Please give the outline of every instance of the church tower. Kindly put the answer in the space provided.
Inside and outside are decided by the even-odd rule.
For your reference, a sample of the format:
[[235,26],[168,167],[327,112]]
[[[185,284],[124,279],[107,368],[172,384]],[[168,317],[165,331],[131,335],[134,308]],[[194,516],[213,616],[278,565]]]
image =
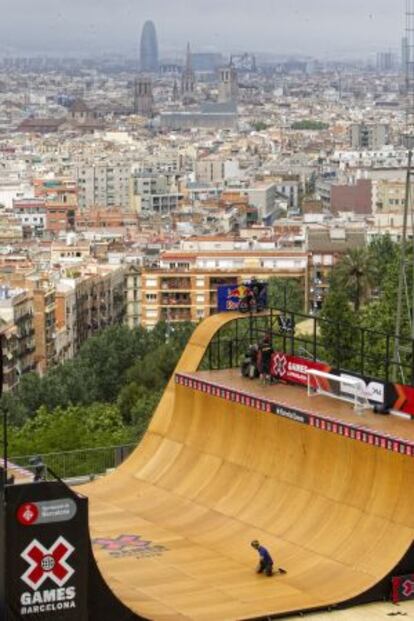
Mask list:
[[135,79],[134,90],[134,113],[141,116],[152,117],[153,115],[153,105],[152,82],[150,77],[141,75]]
[[179,98],[179,91],[178,87],[177,82],[175,79],[174,82],[172,96],[172,101],[176,102]]
[[195,77],[194,72],[192,66],[192,58],[191,53],[190,46],[189,42],[187,45],[186,62],[184,70],[182,75],[181,82],[181,90],[182,100],[185,105],[189,104],[194,102],[195,86]]
[[239,92],[237,72],[233,64],[232,60],[231,58],[228,66],[220,69],[220,75],[219,88],[218,101],[221,103],[237,103]]

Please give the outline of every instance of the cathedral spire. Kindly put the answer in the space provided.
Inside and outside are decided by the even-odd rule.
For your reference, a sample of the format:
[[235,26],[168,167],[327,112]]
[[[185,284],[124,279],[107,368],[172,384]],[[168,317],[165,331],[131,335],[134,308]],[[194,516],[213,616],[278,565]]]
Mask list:
[[190,44],[188,41],[187,45],[186,58],[186,67],[185,69],[187,73],[192,73],[193,69],[192,68],[192,56],[191,51]]
[[184,104],[188,104],[193,103],[194,98],[195,82],[195,77],[194,72],[192,66],[192,58],[190,44],[188,42],[187,46],[185,67],[182,74],[181,85],[181,91],[183,102]]

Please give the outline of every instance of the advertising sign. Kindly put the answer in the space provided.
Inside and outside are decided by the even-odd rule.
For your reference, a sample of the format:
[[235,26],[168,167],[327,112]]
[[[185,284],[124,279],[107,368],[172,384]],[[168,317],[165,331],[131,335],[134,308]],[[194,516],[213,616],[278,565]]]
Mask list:
[[217,290],[218,308],[219,312],[237,311],[244,312],[254,312],[264,310],[267,306],[267,283],[259,281],[253,280],[242,284],[226,285],[220,285]]
[[408,575],[398,576],[392,578],[392,599],[393,603],[397,603],[401,601],[414,599],[414,574],[410,574]]
[[272,355],[270,370],[272,376],[277,377],[285,381],[306,386],[308,382],[308,377],[307,370],[317,370],[325,372],[330,372],[330,366],[324,363],[311,361],[297,356],[289,355],[282,352],[274,352]]
[[32,621],[86,621],[88,617],[88,558],[89,552],[87,508],[87,500],[72,493],[61,482],[40,482],[7,487],[6,520],[6,601],[7,619],[11,621],[23,620]]

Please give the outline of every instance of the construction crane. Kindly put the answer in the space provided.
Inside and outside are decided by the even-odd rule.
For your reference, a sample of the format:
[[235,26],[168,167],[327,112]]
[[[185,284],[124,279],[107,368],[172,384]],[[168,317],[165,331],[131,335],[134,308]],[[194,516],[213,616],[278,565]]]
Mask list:
[[[398,381],[398,369],[400,370],[401,378],[405,383],[404,373],[401,364],[401,353],[404,349],[401,345],[401,335],[404,306],[406,302],[408,316],[411,327],[411,338],[414,339],[414,216],[412,206],[412,190],[414,135],[414,0],[405,0],[405,35],[402,53],[402,61],[405,83],[405,121],[404,144],[407,150],[407,163],[404,207],[400,254],[400,261],[394,346],[393,382]],[[412,273],[411,296],[408,288],[408,273],[409,269],[407,257],[408,245],[408,227],[410,227],[410,235],[413,247],[412,260]]]

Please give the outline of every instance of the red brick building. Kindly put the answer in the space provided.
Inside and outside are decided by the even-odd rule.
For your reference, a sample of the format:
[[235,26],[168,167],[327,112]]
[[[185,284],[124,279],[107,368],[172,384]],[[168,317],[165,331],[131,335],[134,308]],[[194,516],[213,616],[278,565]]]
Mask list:
[[357,214],[372,214],[372,184],[371,180],[361,179],[352,184],[346,185],[331,185],[331,209],[333,213],[344,212],[353,212]]

